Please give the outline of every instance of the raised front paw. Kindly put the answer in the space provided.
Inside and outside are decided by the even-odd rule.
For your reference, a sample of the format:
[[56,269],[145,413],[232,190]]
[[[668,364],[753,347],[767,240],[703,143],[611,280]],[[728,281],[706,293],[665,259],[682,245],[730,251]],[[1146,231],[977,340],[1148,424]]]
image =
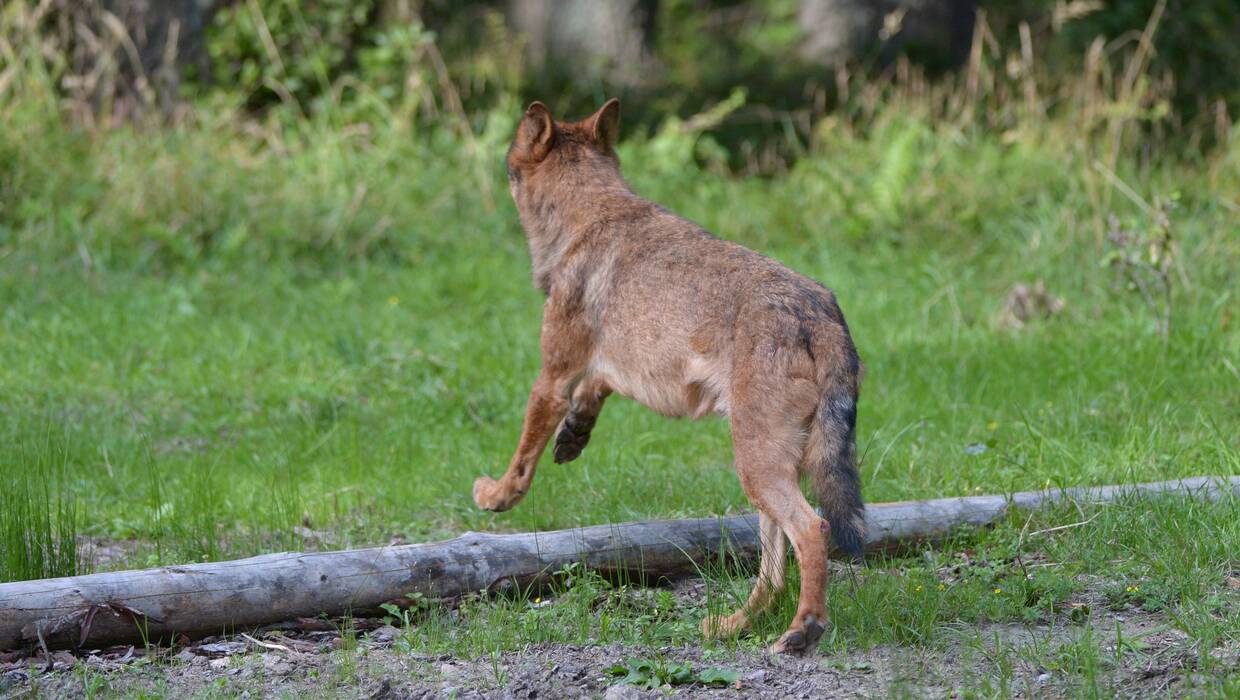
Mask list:
[[556,464],[566,463],[577,458],[589,442],[591,432],[594,425],[594,419],[580,416],[570,413],[565,419],[557,432],[553,448],[553,458]]
[[522,494],[505,488],[504,484],[489,477],[483,476],[476,479],[473,488],[473,498],[476,505],[481,509],[496,512],[506,511],[516,503]]

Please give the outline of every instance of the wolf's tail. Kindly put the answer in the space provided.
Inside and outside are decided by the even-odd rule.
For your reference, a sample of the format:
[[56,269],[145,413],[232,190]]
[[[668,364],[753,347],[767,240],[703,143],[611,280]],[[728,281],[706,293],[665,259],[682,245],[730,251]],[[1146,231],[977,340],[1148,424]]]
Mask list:
[[809,431],[804,467],[810,478],[813,492],[819,502],[819,514],[826,519],[830,527],[835,546],[851,558],[861,557],[866,535],[865,513],[856,461],[855,436],[857,394],[854,387],[830,382],[823,395]]

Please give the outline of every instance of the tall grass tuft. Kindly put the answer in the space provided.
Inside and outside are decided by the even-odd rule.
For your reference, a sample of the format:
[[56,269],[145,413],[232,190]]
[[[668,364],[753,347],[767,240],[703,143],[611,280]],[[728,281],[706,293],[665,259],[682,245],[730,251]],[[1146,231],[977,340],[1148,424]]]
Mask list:
[[77,538],[77,502],[71,497],[53,495],[46,479],[33,484],[24,477],[12,481],[0,494],[0,581],[14,581],[77,575],[83,570],[83,562],[79,552]]

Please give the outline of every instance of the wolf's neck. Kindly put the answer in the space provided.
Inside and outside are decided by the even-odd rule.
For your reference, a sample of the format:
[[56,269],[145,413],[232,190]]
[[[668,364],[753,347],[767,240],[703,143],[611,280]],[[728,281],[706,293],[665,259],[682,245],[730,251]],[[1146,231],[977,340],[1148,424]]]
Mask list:
[[520,217],[528,238],[535,285],[548,293],[557,276],[566,266],[566,259],[585,237],[609,235],[608,220],[613,217],[618,201],[638,199],[625,182],[618,177],[613,180],[566,184],[547,194],[529,194],[520,210]]

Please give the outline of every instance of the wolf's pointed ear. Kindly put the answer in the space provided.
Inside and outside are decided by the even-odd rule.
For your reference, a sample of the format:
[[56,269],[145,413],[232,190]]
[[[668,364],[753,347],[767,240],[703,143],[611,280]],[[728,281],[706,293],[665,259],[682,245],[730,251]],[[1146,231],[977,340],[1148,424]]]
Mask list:
[[521,121],[519,128],[520,138],[528,150],[532,158],[540,161],[545,158],[550,149],[555,132],[554,120],[548,108],[542,102],[536,101],[529,105]]
[[613,148],[618,139],[619,133],[620,104],[618,99],[612,98],[605,103],[600,109],[586,120],[586,125],[594,141],[604,150],[609,150]]

